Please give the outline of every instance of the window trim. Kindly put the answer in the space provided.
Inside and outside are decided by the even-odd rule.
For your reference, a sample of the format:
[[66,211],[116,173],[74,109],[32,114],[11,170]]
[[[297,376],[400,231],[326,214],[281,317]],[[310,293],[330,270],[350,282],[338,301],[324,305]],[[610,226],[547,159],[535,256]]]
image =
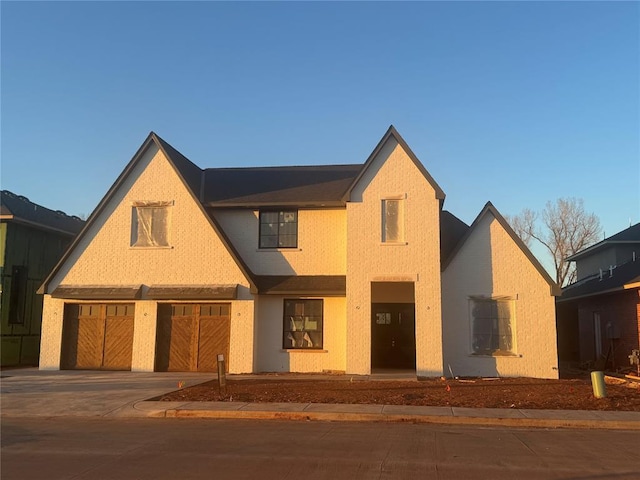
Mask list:
[[[516,305],[517,295],[513,296],[489,296],[477,295],[468,297],[469,311],[469,346],[470,356],[479,357],[520,357],[517,347],[516,312]],[[498,348],[494,350],[488,350],[476,351],[474,348],[474,324],[475,318],[473,312],[474,302],[509,302],[509,325],[511,332],[511,348],[508,350]],[[500,335],[500,332],[494,333],[492,328],[491,336]]]
[[[325,352],[324,347],[324,298],[284,298],[282,305],[282,350],[296,352],[302,351]],[[291,315],[288,315],[287,302],[294,302],[299,303],[306,302],[320,302],[320,315],[312,319],[313,315],[307,315],[304,313],[301,315],[293,315],[303,317],[299,321],[303,327],[299,330],[296,327],[298,324]],[[301,346],[296,346],[289,344],[293,341],[315,341],[316,343],[312,346],[304,346],[304,342]],[[312,329],[306,329],[305,326],[308,321],[320,322],[320,328]],[[299,331],[303,332],[303,336],[297,335],[294,337],[301,337],[294,339],[292,334]],[[294,325],[294,329],[287,328],[287,325]],[[313,332],[313,336],[306,334]],[[319,336],[319,344],[317,340]]]
[[[259,228],[258,237],[258,250],[264,251],[265,250],[294,250],[298,249],[299,241],[299,209],[262,209],[258,211],[258,224]],[[295,245],[289,246],[280,246],[280,221],[276,222],[277,228],[276,240],[277,246],[262,246],[263,230],[263,225],[270,222],[262,222],[262,216],[267,213],[275,213],[279,215],[287,213],[295,213]]]

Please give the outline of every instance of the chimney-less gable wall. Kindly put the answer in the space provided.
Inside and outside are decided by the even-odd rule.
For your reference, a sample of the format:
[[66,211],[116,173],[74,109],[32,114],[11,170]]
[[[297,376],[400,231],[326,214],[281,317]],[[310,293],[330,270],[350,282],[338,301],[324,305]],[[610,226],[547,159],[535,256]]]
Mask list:
[[[518,376],[544,378],[558,378],[555,319],[555,299],[550,293],[550,286],[492,214],[486,214],[442,274],[444,367],[446,372],[451,368],[455,376]],[[514,330],[515,334],[515,354],[511,356],[472,355],[470,296],[477,297],[508,297],[514,300],[515,308]]]
[[[440,289],[439,202],[436,198],[434,189],[401,146],[391,136],[353,190],[347,209],[347,373],[368,374],[371,367],[371,283],[395,281],[414,282],[415,292],[416,343],[416,368],[418,376],[438,376],[442,374],[442,351]],[[404,200],[404,241],[399,244],[382,244],[382,201],[387,198]]]

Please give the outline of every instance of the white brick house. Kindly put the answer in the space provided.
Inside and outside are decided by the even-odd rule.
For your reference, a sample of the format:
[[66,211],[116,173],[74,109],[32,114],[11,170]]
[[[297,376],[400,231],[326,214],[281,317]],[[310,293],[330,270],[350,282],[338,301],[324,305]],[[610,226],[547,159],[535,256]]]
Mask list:
[[274,371],[367,373],[380,368],[415,369],[417,376],[439,376],[451,370],[459,376],[522,376],[558,378],[554,298],[559,289],[493,206],[488,203],[470,227],[442,208],[446,196],[395,129],[391,126],[364,164],[287,167],[200,169],[152,132],[88,219],[87,225],[41,287],[44,300],[40,369],[59,368],[203,371],[215,369],[217,355],[224,353],[230,373]]

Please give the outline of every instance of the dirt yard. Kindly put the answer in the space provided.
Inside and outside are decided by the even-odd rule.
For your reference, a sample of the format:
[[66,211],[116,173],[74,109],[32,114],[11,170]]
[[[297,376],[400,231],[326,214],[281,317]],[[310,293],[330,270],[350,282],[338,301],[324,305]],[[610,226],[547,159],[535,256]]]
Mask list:
[[162,401],[220,401],[326,403],[447,406],[480,408],[506,408],[640,411],[640,388],[621,384],[615,379],[607,383],[607,398],[599,399],[594,398],[590,379],[545,380],[525,378],[477,379],[430,379],[422,381],[370,381],[340,375],[333,379],[322,378],[288,379],[286,374],[238,380],[227,379],[226,393],[221,394],[217,380],[187,388],[183,388],[157,398]]

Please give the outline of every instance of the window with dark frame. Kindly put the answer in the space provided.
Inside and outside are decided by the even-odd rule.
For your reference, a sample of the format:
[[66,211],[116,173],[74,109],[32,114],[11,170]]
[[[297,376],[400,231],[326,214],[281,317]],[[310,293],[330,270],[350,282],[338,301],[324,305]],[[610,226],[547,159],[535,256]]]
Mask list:
[[472,346],[473,353],[478,355],[511,354],[515,353],[514,334],[514,310],[513,300],[509,299],[471,298]]
[[283,349],[323,349],[323,299],[284,299],[284,306],[283,333]]
[[259,248],[297,248],[298,224],[298,212],[294,210],[283,210],[281,211],[260,211]]
[[9,312],[8,323],[11,325],[24,325],[26,318],[26,299],[27,293],[28,271],[27,266],[13,266],[11,270],[11,287],[9,299]]

